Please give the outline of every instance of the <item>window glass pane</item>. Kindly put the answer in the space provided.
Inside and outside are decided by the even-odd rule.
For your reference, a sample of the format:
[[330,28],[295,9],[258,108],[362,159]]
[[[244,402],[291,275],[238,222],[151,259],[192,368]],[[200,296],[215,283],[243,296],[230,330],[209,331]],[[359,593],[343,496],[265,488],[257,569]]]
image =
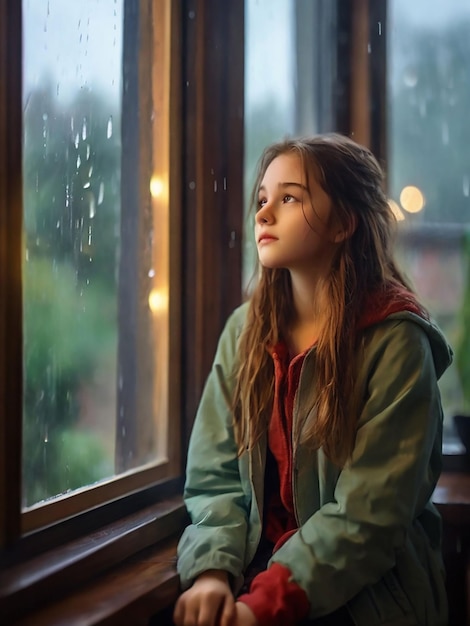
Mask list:
[[[166,458],[166,404],[168,345],[168,258],[167,163],[156,163],[152,153],[152,107],[140,105],[138,52],[141,44],[138,12],[118,0],[23,0],[24,54],[23,68],[24,126],[24,368],[23,493],[24,507],[61,495]],[[147,96],[142,102],[152,102],[152,68],[150,64]],[[140,149],[140,136],[146,135],[146,152]]]
[[[329,84],[320,93],[315,87],[321,68],[329,67],[331,50],[325,46],[319,31],[321,27],[319,16],[326,20],[332,20],[332,6],[323,7],[321,12],[316,2],[301,2],[295,3],[290,0],[245,0],[245,206],[248,214],[251,189],[253,183],[256,164],[265,146],[290,135],[317,132],[320,117],[323,118],[324,94],[329,92]],[[252,232],[252,216],[247,215],[244,251],[244,285],[248,286],[253,276],[256,255]],[[322,64],[315,50],[322,44]]]
[[[388,69],[389,83],[389,173],[390,195],[395,202],[400,221],[402,260],[418,291],[446,333],[457,353],[456,361],[446,374],[441,384],[447,429],[451,435],[451,414],[470,408],[470,326],[463,316],[466,307],[468,317],[470,288],[468,231],[470,224],[470,127],[467,122],[470,106],[470,4],[465,0],[455,0],[449,3],[438,0],[390,0],[389,5]],[[465,369],[466,384],[462,385],[462,374]]]

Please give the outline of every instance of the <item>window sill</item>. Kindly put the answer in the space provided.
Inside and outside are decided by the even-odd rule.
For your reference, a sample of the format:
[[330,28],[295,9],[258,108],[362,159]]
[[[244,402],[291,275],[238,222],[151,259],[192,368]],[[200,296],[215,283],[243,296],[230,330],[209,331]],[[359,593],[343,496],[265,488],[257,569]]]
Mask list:
[[173,604],[178,594],[179,582],[175,566],[177,537],[174,537],[145,551],[67,596],[15,622],[14,626],[25,626],[33,624],[37,626],[83,626],[131,624],[134,626],[147,625],[152,616]]
[[5,569],[0,575],[0,614],[2,623],[41,626],[76,625],[85,626],[111,624],[146,624],[152,615],[172,604],[178,593],[178,579],[175,567],[176,545],[180,532],[186,523],[186,513],[180,496],[165,500],[107,526],[91,534],[34,558]]

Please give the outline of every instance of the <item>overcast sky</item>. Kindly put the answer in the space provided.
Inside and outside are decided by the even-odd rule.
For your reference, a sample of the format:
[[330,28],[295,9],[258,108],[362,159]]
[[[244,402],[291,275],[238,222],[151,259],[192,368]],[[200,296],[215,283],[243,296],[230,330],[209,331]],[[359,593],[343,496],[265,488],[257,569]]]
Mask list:
[[24,78],[25,92],[39,84],[47,77],[52,80],[58,99],[65,100],[79,89],[84,87],[118,97],[120,92],[121,55],[122,47],[122,0],[23,0],[24,45]]
[[391,15],[395,10],[406,16],[407,20],[418,26],[439,28],[452,21],[459,20],[465,17],[470,17],[470,0],[389,0],[389,6],[388,10]]
[[[23,0],[24,12],[24,75],[25,91],[41,83],[48,75],[52,81],[59,99],[64,99],[84,86],[119,98],[120,86],[122,39],[122,12],[123,0]],[[247,0],[247,54],[250,62],[246,69],[247,88],[247,98],[254,99],[275,95],[278,101],[290,108],[295,92],[290,87],[293,75],[292,60],[293,6],[295,1],[306,2],[311,0]],[[395,12],[405,15],[407,23],[413,23],[418,28],[432,26],[439,28],[449,21],[470,16],[470,0],[390,0],[389,10],[392,20]]]

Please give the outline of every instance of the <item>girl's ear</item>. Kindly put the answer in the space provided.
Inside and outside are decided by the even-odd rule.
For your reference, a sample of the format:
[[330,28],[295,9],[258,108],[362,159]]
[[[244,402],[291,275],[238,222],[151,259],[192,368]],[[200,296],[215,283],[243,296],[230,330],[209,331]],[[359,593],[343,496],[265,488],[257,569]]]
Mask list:
[[340,243],[351,237],[354,233],[357,227],[357,219],[356,215],[351,215],[349,219],[349,224],[344,228],[340,226],[336,232],[334,239],[334,243]]

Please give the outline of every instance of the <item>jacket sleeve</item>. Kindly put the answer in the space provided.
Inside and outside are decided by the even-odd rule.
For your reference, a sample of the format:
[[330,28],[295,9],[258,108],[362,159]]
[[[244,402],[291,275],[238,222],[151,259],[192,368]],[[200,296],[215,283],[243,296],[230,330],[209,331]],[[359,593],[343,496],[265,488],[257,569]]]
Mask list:
[[[363,381],[364,402],[358,424],[355,446],[351,458],[339,473],[332,498],[300,525],[299,529],[273,556],[271,561],[286,566],[292,573],[292,579],[304,589],[310,602],[310,616],[315,617],[331,612],[343,605],[365,587],[376,582],[394,567],[397,551],[403,548],[413,521],[422,511],[431,497],[440,468],[442,413],[434,363],[428,337],[418,324],[408,321],[383,323],[382,330],[373,331],[373,338],[365,348],[359,368],[359,379]],[[302,472],[300,459],[296,471]]]
[[218,569],[226,571],[236,577],[240,575],[243,567],[247,528],[247,503],[239,473],[237,450],[233,432],[231,403],[235,365],[237,340],[242,323],[243,307],[236,310],[229,319],[221,335],[213,365],[205,385],[191,435],[188,453],[184,499],[191,522],[182,535],[178,548],[178,569],[183,589],[188,587],[200,573],[209,569]]

